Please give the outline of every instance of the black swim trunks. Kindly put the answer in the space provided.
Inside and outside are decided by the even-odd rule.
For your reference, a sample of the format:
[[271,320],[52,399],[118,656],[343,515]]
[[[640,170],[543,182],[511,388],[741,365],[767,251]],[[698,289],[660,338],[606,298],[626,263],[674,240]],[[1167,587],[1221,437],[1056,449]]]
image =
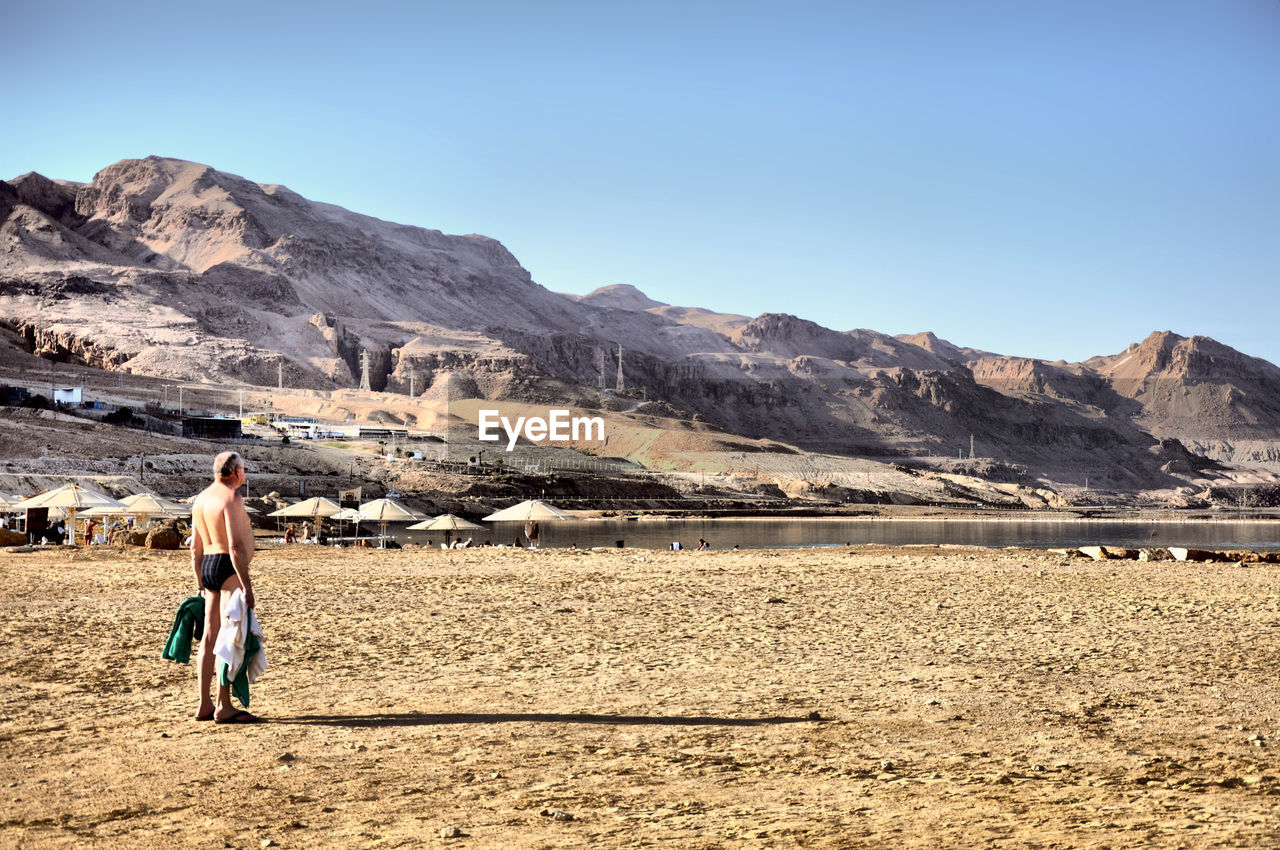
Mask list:
[[235,573],[231,557],[228,553],[204,555],[201,564],[201,585],[206,589],[215,591],[220,590],[225,581]]

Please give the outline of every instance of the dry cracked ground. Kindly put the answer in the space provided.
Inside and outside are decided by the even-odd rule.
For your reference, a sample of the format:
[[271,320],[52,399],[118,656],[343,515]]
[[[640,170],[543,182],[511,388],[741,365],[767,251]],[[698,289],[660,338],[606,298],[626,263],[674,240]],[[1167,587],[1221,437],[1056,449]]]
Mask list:
[[0,658],[0,845],[21,847],[124,846],[793,847],[1265,847],[1280,844],[1277,655],[1278,567],[1086,561],[1040,552],[920,547],[730,552],[415,550],[381,552],[300,547],[262,550],[253,564],[270,668],[253,689],[252,707],[270,722],[237,727],[194,722],[194,670],[159,657],[177,605],[193,585],[183,554],[109,550],[0,553],[4,654]]

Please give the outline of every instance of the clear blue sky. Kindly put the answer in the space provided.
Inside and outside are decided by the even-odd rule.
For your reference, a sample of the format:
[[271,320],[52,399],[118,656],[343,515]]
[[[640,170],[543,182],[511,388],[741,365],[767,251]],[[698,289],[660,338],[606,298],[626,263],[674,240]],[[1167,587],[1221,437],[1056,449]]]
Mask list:
[[190,159],[383,219],[500,239],[548,289],[581,294],[604,284],[631,283],[660,301],[737,313],[790,312],[840,330],[863,327],[893,334],[929,330],[960,344],[1017,355],[1074,360],[1118,351],[1155,329],[1212,336],[1248,353],[1280,363],[1280,0],[921,0],[827,3],[522,2],[118,4],[75,2],[3,4],[5,79],[0,85],[0,179],[30,171],[83,182],[116,160],[153,154]]

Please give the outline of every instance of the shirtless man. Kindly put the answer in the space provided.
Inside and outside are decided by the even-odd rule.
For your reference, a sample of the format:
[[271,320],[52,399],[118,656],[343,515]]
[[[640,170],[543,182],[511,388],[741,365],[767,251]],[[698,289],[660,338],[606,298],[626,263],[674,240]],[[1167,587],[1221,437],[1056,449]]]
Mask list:
[[196,582],[205,600],[205,627],[200,645],[198,672],[200,699],[196,720],[213,720],[220,723],[239,723],[256,722],[259,718],[231,706],[230,686],[219,685],[216,705],[210,700],[210,684],[215,674],[215,660],[213,652],[221,622],[221,607],[236,589],[243,589],[248,607],[253,609],[255,600],[249,573],[249,565],[254,552],[252,529],[242,499],[237,489],[245,483],[245,466],[240,454],[233,452],[223,452],[214,459],[215,481],[195,499],[192,509],[194,531],[191,545],[192,565]]

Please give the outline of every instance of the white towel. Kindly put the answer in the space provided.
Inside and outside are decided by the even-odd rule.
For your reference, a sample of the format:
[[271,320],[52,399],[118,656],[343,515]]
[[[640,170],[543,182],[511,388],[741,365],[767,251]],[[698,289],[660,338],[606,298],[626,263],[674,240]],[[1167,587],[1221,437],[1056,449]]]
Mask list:
[[255,683],[259,675],[267,669],[267,663],[263,635],[254,611],[247,607],[245,595],[242,589],[237,588],[226,601],[223,607],[221,624],[213,652],[217,660],[228,666],[226,679],[233,682],[243,666],[248,634],[252,633],[258,638],[260,647],[250,660],[246,672],[249,684]]

